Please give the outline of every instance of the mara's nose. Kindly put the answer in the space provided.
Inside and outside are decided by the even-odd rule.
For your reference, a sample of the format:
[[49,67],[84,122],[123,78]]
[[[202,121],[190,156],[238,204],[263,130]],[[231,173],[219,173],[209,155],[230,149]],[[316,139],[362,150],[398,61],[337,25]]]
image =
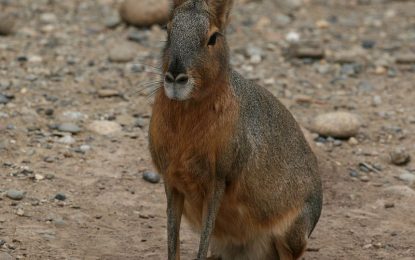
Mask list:
[[187,75],[183,73],[181,73],[175,76],[172,73],[168,72],[167,72],[165,76],[165,80],[167,83],[171,83],[171,84],[175,83],[177,84],[184,85],[188,82],[188,78],[189,79]]

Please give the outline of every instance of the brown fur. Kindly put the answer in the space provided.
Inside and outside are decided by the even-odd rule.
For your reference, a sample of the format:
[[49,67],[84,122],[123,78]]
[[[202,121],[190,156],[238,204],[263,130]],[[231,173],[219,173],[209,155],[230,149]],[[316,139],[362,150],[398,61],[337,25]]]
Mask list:
[[[287,260],[300,258],[306,248],[306,240],[312,231],[319,217],[321,209],[321,187],[316,160],[303,135],[300,128],[291,115],[268,91],[245,80],[229,68],[228,51],[225,39],[220,37],[214,46],[208,46],[196,54],[201,62],[193,62],[191,67],[186,68],[186,73],[195,80],[195,87],[188,100],[176,101],[168,98],[161,88],[156,95],[149,132],[151,152],[154,164],[163,177],[167,196],[169,259],[180,259],[179,234],[182,213],[188,219],[193,228],[202,234],[197,259],[206,259],[208,246],[211,241],[212,259],[262,260],[279,259]],[[204,7],[210,15],[209,27],[204,38],[206,42],[215,31],[224,31],[232,1],[208,0]],[[175,0],[173,14],[192,10],[194,2]],[[169,69],[172,50],[166,47],[163,54],[163,73]],[[168,26],[169,35],[173,27]]]

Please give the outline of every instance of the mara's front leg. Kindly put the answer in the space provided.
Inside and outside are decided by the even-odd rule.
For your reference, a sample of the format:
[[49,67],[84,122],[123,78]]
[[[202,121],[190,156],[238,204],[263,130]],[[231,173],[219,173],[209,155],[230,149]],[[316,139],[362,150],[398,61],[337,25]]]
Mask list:
[[180,228],[181,218],[183,211],[184,199],[184,195],[179,192],[175,189],[165,184],[165,189],[167,200],[167,229],[168,235],[167,233],[168,241],[168,260],[180,260]]
[[225,191],[225,180],[214,180],[213,182],[212,189],[208,192],[207,197],[204,201],[203,210],[203,215],[201,235],[198,254],[197,256],[197,260],[203,260],[207,259],[207,256],[209,247],[210,237],[214,227],[217,214],[222,201],[223,196]]

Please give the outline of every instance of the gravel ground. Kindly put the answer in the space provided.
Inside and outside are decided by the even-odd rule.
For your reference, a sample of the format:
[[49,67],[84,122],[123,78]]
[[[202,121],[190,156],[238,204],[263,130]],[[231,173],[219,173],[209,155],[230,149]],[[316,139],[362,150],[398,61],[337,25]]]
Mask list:
[[[0,54],[0,259],[166,259],[166,223],[163,185],[153,171],[147,147],[147,129],[151,115],[152,89],[158,82],[159,53],[166,35],[161,26],[154,26],[149,29],[138,29],[122,24],[116,13],[121,1],[111,0],[78,1],[34,0],[0,0],[0,35]],[[228,34],[233,66],[246,77],[266,87],[284,103],[304,127],[312,130],[310,135],[321,163],[325,197],[322,216],[312,236],[304,259],[415,259],[415,106],[415,1],[391,0],[341,0],[253,1],[236,1]],[[358,122],[347,136],[340,139],[318,135],[314,118],[341,110]],[[199,239],[185,224],[182,230],[182,259],[194,259]],[[323,127],[333,128],[345,121],[328,120]]]

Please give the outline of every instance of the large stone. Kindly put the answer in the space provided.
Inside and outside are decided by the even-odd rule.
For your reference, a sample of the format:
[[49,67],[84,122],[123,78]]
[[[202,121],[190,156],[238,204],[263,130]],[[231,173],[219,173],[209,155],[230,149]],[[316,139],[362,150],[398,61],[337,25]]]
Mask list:
[[358,133],[360,126],[360,121],[356,115],[348,112],[332,112],[330,113],[322,114],[316,117],[312,122],[310,126],[311,130],[323,136],[330,136],[338,138],[348,138],[354,136]]
[[167,22],[169,15],[169,9],[170,9],[168,0],[125,0],[122,4],[120,8],[120,15],[123,20],[124,21],[129,24],[140,27],[147,27],[156,24],[164,24]]

